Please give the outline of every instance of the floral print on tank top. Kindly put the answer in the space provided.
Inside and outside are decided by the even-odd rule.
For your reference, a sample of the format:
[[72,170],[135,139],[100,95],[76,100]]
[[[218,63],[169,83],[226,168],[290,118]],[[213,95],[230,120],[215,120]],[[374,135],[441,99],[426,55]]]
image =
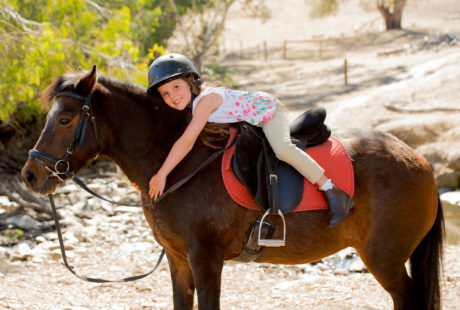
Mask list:
[[262,127],[263,123],[272,119],[276,108],[276,101],[277,99],[263,92],[247,91],[242,91],[227,89],[225,91],[225,96],[235,103],[233,105],[233,110],[227,110],[227,118],[235,119],[238,121],[245,121],[256,126]]

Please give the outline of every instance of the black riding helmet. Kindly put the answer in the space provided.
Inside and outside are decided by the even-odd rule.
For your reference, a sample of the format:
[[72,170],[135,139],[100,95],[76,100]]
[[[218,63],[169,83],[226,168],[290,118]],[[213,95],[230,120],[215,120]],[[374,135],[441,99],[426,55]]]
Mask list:
[[174,79],[182,77],[187,77],[191,75],[195,77],[196,83],[201,84],[202,80],[200,76],[191,61],[186,57],[182,55],[178,54],[167,54],[161,56],[153,61],[149,68],[148,73],[148,91],[155,90],[161,85]]

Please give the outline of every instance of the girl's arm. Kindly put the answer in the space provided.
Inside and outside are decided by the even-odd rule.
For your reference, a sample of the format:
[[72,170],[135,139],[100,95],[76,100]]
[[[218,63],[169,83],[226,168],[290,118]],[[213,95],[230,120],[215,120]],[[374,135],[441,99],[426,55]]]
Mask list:
[[181,161],[190,151],[192,149],[195,142],[206,123],[211,113],[217,109],[222,104],[223,100],[220,95],[212,93],[203,97],[196,106],[194,114],[190,123],[180,138],[175,143],[171,149],[166,159],[160,168],[150,181],[150,189],[149,191],[150,197],[156,198],[162,194],[166,183],[166,178],[169,174]]

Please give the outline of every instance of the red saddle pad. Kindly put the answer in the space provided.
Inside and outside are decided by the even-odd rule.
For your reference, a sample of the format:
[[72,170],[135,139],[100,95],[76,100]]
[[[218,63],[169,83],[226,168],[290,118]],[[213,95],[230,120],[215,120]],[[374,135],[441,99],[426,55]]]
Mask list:
[[[325,143],[317,146],[307,148],[306,151],[319,165],[325,169],[325,175],[331,179],[335,185],[352,197],[354,193],[354,179],[353,168],[349,154],[343,144],[337,139],[331,136]],[[224,183],[227,190],[231,197],[237,204],[250,209],[260,210],[260,209],[250,195],[244,185],[240,182],[232,171],[231,162],[234,150],[234,145],[224,152],[221,168]],[[322,193],[317,190],[318,186],[311,184],[308,180],[304,179],[303,195],[299,206],[291,212],[296,212],[314,210],[328,209],[327,203]]]

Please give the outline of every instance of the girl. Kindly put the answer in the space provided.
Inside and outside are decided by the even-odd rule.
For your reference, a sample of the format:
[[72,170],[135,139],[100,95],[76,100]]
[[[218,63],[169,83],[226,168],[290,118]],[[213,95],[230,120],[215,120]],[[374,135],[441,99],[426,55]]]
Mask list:
[[324,194],[329,206],[329,227],[333,227],[346,218],[353,205],[353,199],[333,184],[324,174],[324,170],[307,154],[295,146],[291,141],[287,112],[284,104],[277,99],[264,92],[249,92],[226,89],[222,87],[211,87],[201,91],[201,80],[200,76],[189,59],[182,55],[176,54],[167,54],[158,58],[150,65],[148,73],[148,93],[157,91],[167,105],[177,110],[192,109],[193,117],[185,131],[173,146],[161,167],[151,179],[149,185],[149,195],[155,199],[163,193],[167,176],[191,150],[197,138],[207,122],[228,123],[245,121],[261,127],[277,158],[286,162],[295,168],[308,180],[312,183],[316,183]]

